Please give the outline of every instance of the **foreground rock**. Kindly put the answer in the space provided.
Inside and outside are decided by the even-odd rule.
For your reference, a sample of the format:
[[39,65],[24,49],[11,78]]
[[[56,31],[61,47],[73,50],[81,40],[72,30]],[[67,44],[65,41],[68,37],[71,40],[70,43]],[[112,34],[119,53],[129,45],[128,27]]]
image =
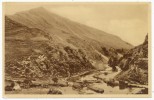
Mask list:
[[104,89],[93,86],[88,86],[87,88],[96,92],[99,93],[103,94],[104,93]]
[[61,94],[63,93],[59,90],[54,89],[50,89],[47,94]]
[[143,89],[136,94],[148,94],[148,88],[145,88]]

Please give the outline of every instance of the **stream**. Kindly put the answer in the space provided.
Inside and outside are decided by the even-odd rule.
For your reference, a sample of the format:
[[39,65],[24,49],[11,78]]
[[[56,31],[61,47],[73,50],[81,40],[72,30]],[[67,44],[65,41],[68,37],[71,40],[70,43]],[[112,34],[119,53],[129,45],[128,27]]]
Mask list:
[[[142,90],[146,88],[142,87],[130,87],[120,88],[120,87],[117,80],[114,82],[118,84],[113,85],[115,86],[108,84],[109,81],[114,79],[115,76],[121,72],[121,70],[118,66],[117,69],[117,71],[115,72],[112,71],[112,68],[107,65],[103,65],[105,66],[105,70],[104,68],[102,69],[96,70],[89,73],[87,70],[87,73],[89,74],[83,74],[74,76],[78,78],[74,81],[68,81],[67,80],[68,84],[67,86],[54,86],[52,85],[46,88],[38,87],[34,87],[26,89],[23,89],[19,91],[6,91],[7,94],[47,94],[49,90],[49,89],[53,88],[52,89],[58,90],[62,92],[62,94],[84,94],[82,95],[87,94],[136,94]],[[81,89],[79,84],[84,84],[88,83],[88,85],[84,85]],[[73,88],[75,83],[77,83],[77,85],[75,89]],[[100,66],[102,65],[98,64],[96,64]],[[137,85],[136,83],[135,86]],[[62,81],[61,83],[63,83]],[[87,83],[84,83],[85,82]]]
[[[90,85],[86,87],[86,86],[79,90],[71,89],[73,88],[69,87],[61,88],[61,90],[62,90],[64,94],[71,94],[69,93],[74,94],[100,94],[102,93],[99,93],[93,90],[94,87],[94,89],[103,90],[105,91],[102,94],[135,94],[142,90],[143,89],[145,88],[137,87],[131,87],[131,88],[129,87],[121,89],[119,86],[120,85],[112,86],[108,85],[105,81],[104,83],[104,80],[108,80],[106,81],[114,79],[115,76],[121,72],[121,70],[118,66],[117,69],[117,71],[115,72],[112,71],[112,68],[106,65],[107,66],[105,70],[104,71],[100,70],[97,71],[87,75],[80,77],[80,81],[82,82],[84,81],[91,82]],[[89,86],[92,87],[92,89],[90,88],[89,87]]]

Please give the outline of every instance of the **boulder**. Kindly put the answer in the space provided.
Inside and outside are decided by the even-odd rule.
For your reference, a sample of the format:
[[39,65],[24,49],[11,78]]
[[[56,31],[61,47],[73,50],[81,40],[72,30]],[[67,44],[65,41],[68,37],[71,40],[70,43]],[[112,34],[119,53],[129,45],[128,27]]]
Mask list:
[[14,90],[12,86],[6,86],[5,89],[5,91],[13,91]]
[[58,83],[58,86],[63,87],[67,87],[68,85],[68,83]]
[[92,86],[88,86],[88,89],[92,90],[98,93],[102,93],[100,94],[104,93],[104,89],[103,89],[99,87]]
[[118,86],[119,84],[119,82],[114,80],[115,79],[112,79],[106,82],[107,84],[108,85],[112,87]]
[[57,84],[59,85],[57,86],[63,87],[67,87],[68,86],[68,82],[65,80],[59,80]]
[[49,89],[48,93],[46,94],[61,94],[63,93],[59,90],[53,89]]
[[68,82],[68,86],[73,86],[73,83],[75,82]]
[[126,81],[121,81],[120,79],[119,83],[119,87],[120,89],[124,89],[128,87],[128,82]]
[[108,72],[105,72],[102,74],[107,75],[108,75]]
[[148,88],[145,88],[143,89],[137,93],[135,94],[148,94]]
[[100,77],[98,76],[100,75],[94,75],[93,77],[97,79],[98,80],[104,80]]
[[84,86],[83,84],[78,82],[74,82],[72,86],[72,90],[73,89],[81,90]]
[[22,90],[21,89],[20,85],[16,82],[15,83],[15,84],[13,88],[13,90],[18,91]]

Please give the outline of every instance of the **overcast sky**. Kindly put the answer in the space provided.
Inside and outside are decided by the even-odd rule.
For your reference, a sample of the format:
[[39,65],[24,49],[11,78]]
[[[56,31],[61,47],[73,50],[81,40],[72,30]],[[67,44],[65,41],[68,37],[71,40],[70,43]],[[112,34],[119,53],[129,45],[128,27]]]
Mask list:
[[50,11],[62,16],[70,19],[77,22],[93,27],[118,36],[125,41],[126,41],[136,46],[137,45],[141,44],[144,40],[146,34],[150,32],[149,29],[149,4],[145,3],[5,3],[5,9],[4,9],[6,14],[11,15],[17,12],[23,11],[38,7],[43,7]]

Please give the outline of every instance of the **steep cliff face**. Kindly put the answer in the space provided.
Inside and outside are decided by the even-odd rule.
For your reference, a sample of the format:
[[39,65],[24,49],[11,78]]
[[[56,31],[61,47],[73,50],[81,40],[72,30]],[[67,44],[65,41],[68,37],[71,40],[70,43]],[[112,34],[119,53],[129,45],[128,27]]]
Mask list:
[[126,80],[132,82],[134,82],[144,84],[148,84],[148,35],[146,35],[145,41],[140,45],[130,50],[125,54],[124,55],[121,59],[120,64],[119,62],[119,67],[123,70],[118,76],[117,74],[117,79],[122,80],[120,79]]

